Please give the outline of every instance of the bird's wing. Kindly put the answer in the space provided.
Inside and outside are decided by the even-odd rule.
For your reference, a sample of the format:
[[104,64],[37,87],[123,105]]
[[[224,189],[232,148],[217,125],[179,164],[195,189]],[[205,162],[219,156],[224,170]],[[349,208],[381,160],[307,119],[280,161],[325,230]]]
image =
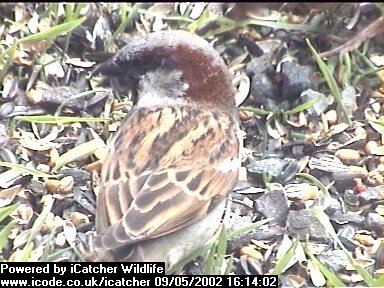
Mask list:
[[239,161],[239,144],[237,136],[237,122],[234,117],[228,114],[201,110],[197,108],[175,107],[139,108],[133,110],[122,125],[112,144],[112,150],[107,157],[104,164],[98,200],[97,228],[99,235],[97,241],[101,247],[112,249],[126,244],[167,234],[187,226],[201,219],[231,191],[237,180]]

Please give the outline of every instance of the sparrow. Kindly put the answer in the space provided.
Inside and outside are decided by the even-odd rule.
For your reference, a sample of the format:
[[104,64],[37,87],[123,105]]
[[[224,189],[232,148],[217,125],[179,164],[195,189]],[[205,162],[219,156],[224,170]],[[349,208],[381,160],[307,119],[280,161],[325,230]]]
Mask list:
[[215,234],[220,226],[227,196],[237,183],[239,164],[239,129],[235,99],[235,92],[228,69],[220,55],[206,40],[189,32],[173,30],[150,33],[142,38],[134,39],[94,71],[118,83],[122,89],[134,88],[137,93],[137,101],[124,119],[110,144],[109,152],[103,164],[97,201],[96,222],[97,235],[95,243],[98,252],[97,261],[164,262],[168,270],[195,249],[207,243]]

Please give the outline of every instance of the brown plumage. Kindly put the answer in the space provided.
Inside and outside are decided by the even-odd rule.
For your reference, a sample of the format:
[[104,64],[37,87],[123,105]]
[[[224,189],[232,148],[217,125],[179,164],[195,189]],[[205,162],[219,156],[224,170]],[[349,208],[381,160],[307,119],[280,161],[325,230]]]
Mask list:
[[169,268],[194,249],[202,245],[212,237],[219,225],[227,194],[232,190],[237,180],[239,161],[238,125],[231,77],[221,57],[205,40],[191,33],[180,31],[164,31],[150,34],[143,38],[132,41],[96,71],[118,79],[121,85],[132,84],[138,88],[138,103],[128,114],[111,143],[110,151],[103,165],[97,204],[96,228],[98,233],[96,244],[99,249],[98,260],[149,261],[165,261]]

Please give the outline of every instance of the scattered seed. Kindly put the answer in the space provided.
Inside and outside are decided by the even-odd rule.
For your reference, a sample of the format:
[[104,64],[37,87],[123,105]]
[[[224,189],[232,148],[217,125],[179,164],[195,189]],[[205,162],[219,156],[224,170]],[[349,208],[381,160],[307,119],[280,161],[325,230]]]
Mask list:
[[61,232],[59,233],[58,233],[55,239],[55,245],[60,248],[63,248],[64,247],[66,243],[66,239],[64,234],[65,233]]
[[79,212],[73,212],[72,214],[71,212],[70,218],[74,225],[77,226],[81,224],[87,223],[91,222],[90,221],[87,215],[84,214]]
[[359,152],[353,149],[339,149],[335,154],[340,160],[345,161],[354,161],[359,159],[360,157],[360,156]]
[[101,170],[103,163],[101,160],[98,160],[96,161],[86,165],[84,168],[85,171],[90,172],[92,171],[101,172]]
[[353,239],[366,246],[371,246],[373,245],[375,240],[374,239],[372,236],[368,235],[366,235],[356,234],[353,238]]
[[54,194],[58,193],[60,185],[60,181],[55,179],[49,179],[45,182],[45,186],[48,192],[52,194]]
[[253,247],[251,246],[245,246],[240,249],[240,253],[243,255],[246,255],[255,259],[261,260],[262,258],[263,260],[263,255]]
[[330,125],[333,125],[337,123],[338,117],[337,112],[334,110],[330,110],[325,113],[325,116],[327,120]]

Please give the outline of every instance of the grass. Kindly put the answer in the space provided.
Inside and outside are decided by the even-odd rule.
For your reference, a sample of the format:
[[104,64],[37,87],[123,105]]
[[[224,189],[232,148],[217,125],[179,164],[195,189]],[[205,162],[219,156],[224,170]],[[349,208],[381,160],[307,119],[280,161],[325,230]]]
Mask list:
[[352,124],[350,117],[347,112],[341,96],[340,90],[331,70],[327,65],[320,57],[319,55],[314,48],[309,40],[307,38],[307,44],[309,47],[312,53],[319,68],[323,75],[330,90],[332,95],[333,95],[338,106],[338,108],[341,112],[342,114],[342,118],[344,122],[351,126]]
[[[173,274],[185,265],[198,257],[206,255],[204,263],[204,270],[207,275],[212,275],[212,273],[220,275],[222,274],[227,275],[232,267],[232,259],[227,253],[226,249],[228,241],[243,234],[253,230],[269,222],[272,219],[263,219],[247,226],[241,228],[237,230],[230,233],[227,232],[225,227],[223,227],[218,239],[212,243],[207,244],[204,246],[196,249],[187,256],[177,264],[173,267],[167,271],[167,274]],[[221,267],[225,266],[226,268],[223,273]]]
[[38,170],[32,169],[25,167],[25,165],[16,164],[8,162],[4,162],[0,161],[0,166],[12,169],[18,171],[23,174],[28,175],[45,178],[58,178],[62,176],[60,174],[56,175],[45,173]]
[[2,83],[9,69],[15,52],[19,45],[23,43],[32,42],[36,42],[44,40],[51,42],[58,36],[68,33],[83,23],[87,19],[84,17],[77,19],[52,27],[48,30],[43,32],[36,33],[19,39],[15,39],[13,45],[6,50],[0,57],[0,65],[4,68],[0,72],[0,83]]
[[15,133],[15,129],[17,122],[23,122],[43,124],[50,124],[54,125],[57,124],[78,123],[99,122],[103,122],[101,123],[112,121],[108,118],[92,117],[78,117],[64,116],[44,115],[39,115],[35,116],[15,116],[12,120],[10,126],[10,135],[12,138]]
[[7,224],[3,225],[3,221],[14,211],[16,210],[19,205],[18,204],[15,204],[0,208],[0,251],[2,251],[5,245],[8,240],[8,237],[10,233],[12,228],[17,224],[17,220],[13,220],[8,222]]
[[[290,19],[281,17],[272,21],[259,18],[247,18],[236,20],[207,11],[195,20],[188,18],[191,7],[184,15],[166,15],[161,17],[167,28],[180,29],[196,32],[212,22],[214,26],[206,31],[203,37],[217,41],[220,45],[226,45],[225,38],[236,43],[236,36],[248,33],[263,38],[260,27],[289,31],[293,31],[306,40],[307,47],[291,50],[292,41],[285,47],[291,55],[297,55],[308,47],[329,91],[335,101],[335,105],[343,122],[351,126],[353,118],[348,113],[340,93],[347,86],[357,86],[367,80],[373,91],[381,83],[376,74],[384,68],[374,66],[370,58],[374,38],[363,44],[361,48],[337,57],[322,59],[319,54],[323,47],[316,40],[315,33],[326,33],[330,31],[337,36],[338,31],[343,27],[345,20],[335,13],[329,18],[328,27],[317,24],[305,24],[289,23],[281,19]],[[49,43],[43,54],[60,51],[59,55],[54,55],[53,59],[63,60],[67,57],[79,56],[79,51],[69,51],[70,43],[75,29],[81,26],[92,36],[92,30],[85,21],[87,17],[81,17],[81,10],[91,4],[84,3],[74,4],[49,3],[39,16],[41,21],[49,19],[50,29],[29,35],[29,29],[25,23],[4,19],[4,26],[13,25],[21,30],[9,36],[14,42],[1,41],[0,67],[0,84],[9,73],[15,73],[21,79],[20,89],[29,75],[29,69],[34,67],[12,66],[15,54],[24,44],[45,41]],[[223,230],[216,241],[198,249],[179,263],[178,268],[198,257],[202,259],[205,274],[228,274],[232,271],[235,256],[229,254],[227,250],[229,241],[268,222],[266,219],[234,232]],[[310,209],[324,227],[335,245],[343,250],[352,266],[363,279],[363,283],[368,287],[384,287],[384,276],[372,272],[364,268],[355,261],[354,255],[347,251],[338,237],[332,222],[324,211],[330,204],[331,196],[326,186],[318,179],[308,173],[299,173],[294,180],[311,182],[323,192],[321,196]],[[112,50],[120,36],[127,36],[126,32],[132,32],[136,24],[142,24],[143,32],[148,28],[142,23],[132,21],[138,16],[159,16],[136,4],[122,4],[114,11],[109,4],[102,4],[99,8],[105,9],[103,13],[112,23],[113,30],[103,39],[105,51]],[[0,166],[15,170],[24,175],[30,175],[35,179],[58,178],[63,176],[55,173],[63,167],[79,160],[88,158],[99,149],[105,149],[105,142],[97,137],[75,147],[66,147],[56,161],[51,174],[28,168],[24,165],[5,162],[0,162]],[[105,89],[95,89],[74,95],[61,104],[53,115],[17,116],[11,120],[10,131],[13,136],[20,122],[54,125],[64,125],[72,123],[86,123],[90,122],[105,123],[105,131],[112,119],[100,117],[86,117],[61,115],[66,104],[96,92],[105,92]],[[283,276],[289,263],[294,261],[298,250],[304,249],[308,262],[323,275],[327,282],[327,286],[339,287],[344,285],[335,272],[321,263],[310,249],[310,238],[305,242],[293,239],[292,243],[283,256],[278,259],[269,273]],[[24,232],[25,241],[12,260],[29,261],[37,248],[36,237],[41,231],[48,214],[54,207],[54,199],[48,195],[42,198],[42,211],[37,214],[37,218]],[[317,98],[298,105],[289,110],[268,111],[262,107],[249,106],[238,109],[252,112],[268,125],[280,124],[284,126],[289,117],[308,110],[321,99]],[[13,228],[19,224],[17,220],[10,218],[11,213],[17,209],[17,204],[0,208],[0,250],[4,247]],[[59,230],[53,229],[43,243],[44,251],[40,261],[57,261],[63,253],[73,248],[70,247],[56,251],[51,244]],[[261,157],[267,158],[269,136],[266,127],[259,133]],[[288,135],[305,139],[306,130],[294,130]],[[65,35],[65,44],[62,50],[56,48],[56,38]],[[267,172],[262,177],[264,186],[274,180]],[[33,55],[33,63],[41,63],[41,56]],[[42,80],[58,83],[63,79],[47,79]],[[277,140],[284,144],[290,140],[283,137]],[[64,16],[58,17],[61,8],[64,8]],[[282,39],[278,39],[284,44],[289,43]],[[27,157],[21,153],[17,157]],[[384,11],[382,3],[379,7]],[[255,42],[260,40],[256,37]]]

